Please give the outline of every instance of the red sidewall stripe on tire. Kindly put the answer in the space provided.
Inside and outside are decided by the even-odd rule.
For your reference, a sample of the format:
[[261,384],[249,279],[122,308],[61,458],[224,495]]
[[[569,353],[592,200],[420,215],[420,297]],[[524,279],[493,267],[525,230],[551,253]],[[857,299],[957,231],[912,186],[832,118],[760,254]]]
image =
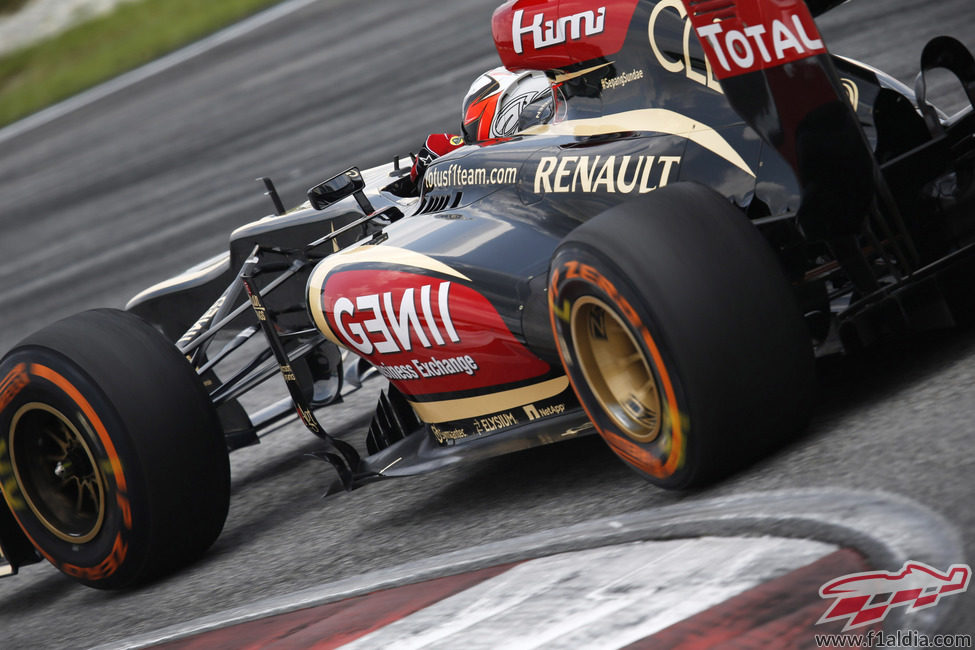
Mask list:
[[[555,318],[555,299],[562,269],[573,263],[581,270],[571,271],[565,275],[565,279],[577,278],[602,290],[640,334],[651,355],[657,372],[663,385],[671,420],[671,444],[667,462],[663,464],[641,447],[614,432],[604,430],[590,412],[571,373],[566,373],[581,405],[599,433],[615,452],[633,461],[636,466],[661,479],[672,476],[679,467],[683,458],[684,445],[681,414],[678,407],[674,388],[656,342],[632,306],[619,292],[611,281],[592,266],[574,260],[563,264],[552,276],[549,292],[549,315],[553,334],[558,337]],[[563,367],[568,368],[561,345],[556,345]]]
[[[76,387],[64,377],[52,369],[40,364],[32,363],[29,373],[51,383],[64,392],[80,409],[94,429],[109,458],[117,488],[116,497],[123,519],[122,526],[130,531],[132,527],[132,516],[127,496],[126,483],[120,460],[114,445],[102,421],[88,401]],[[24,534],[38,552],[52,564],[67,574],[77,577],[94,580],[112,575],[121,565],[127,553],[128,546],[122,538],[122,532],[118,532],[108,555],[95,567],[83,567],[61,562],[49,555],[30,533],[15,509],[11,508],[12,513]]]
[[53,370],[45,366],[34,363],[31,367],[31,373],[48,381],[60,388],[82,411],[95,430],[110,460],[116,484],[120,492],[128,492],[120,460],[113,443],[104,425],[98,415],[78,389],[65,378]]

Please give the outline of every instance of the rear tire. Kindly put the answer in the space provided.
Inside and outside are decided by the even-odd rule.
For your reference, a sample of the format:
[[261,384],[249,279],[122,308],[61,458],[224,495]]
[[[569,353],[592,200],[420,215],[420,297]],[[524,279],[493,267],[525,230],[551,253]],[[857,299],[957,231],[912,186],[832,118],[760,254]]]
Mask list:
[[0,361],[0,480],[4,496],[22,530],[44,557],[65,573],[92,587],[119,588],[136,585],[174,570],[200,556],[219,536],[228,511],[230,484],[229,460],[220,425],[208,396],[192,367],[170,342],[139,317],[115,310],[93,310],[64,319],[25,339]]
[[649,481],[664,488],[684,488],[711,481],[751,461],[795,432],[806,418],[814,386],[814,367],[810,337],[800,316],[792,292],[768,244],[744,215],[713,191],[701,185],[682,183],[656,190],[641,201],[617,206],[583,224],[563,239],[550,264],[550,303],[553,329],[567,375],[595,427],[617,455]]

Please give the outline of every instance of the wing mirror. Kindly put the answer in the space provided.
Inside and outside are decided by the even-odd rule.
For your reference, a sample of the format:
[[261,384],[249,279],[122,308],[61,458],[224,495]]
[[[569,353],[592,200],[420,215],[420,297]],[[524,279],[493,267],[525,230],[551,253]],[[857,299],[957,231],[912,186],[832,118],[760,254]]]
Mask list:
[[354,196],[360,207],[368,215],[375,210],[362,191],[365,187],[365,183],[358,168],[353,167],[331,178],[308,190],[308,197],[311,204],[316,210],[321,210],[349,196]]

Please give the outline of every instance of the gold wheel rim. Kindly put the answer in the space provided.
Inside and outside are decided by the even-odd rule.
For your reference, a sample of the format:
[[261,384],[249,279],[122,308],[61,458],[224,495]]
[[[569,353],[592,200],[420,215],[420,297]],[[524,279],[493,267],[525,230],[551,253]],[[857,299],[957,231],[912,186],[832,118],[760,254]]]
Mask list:
[[58,410],[43,403],[27,403],[15,413],[10,426],[10,456],[15,478],[26,503],[36,518],[51,534],[64,541],[75,544],[85,543],[97,536],[105,520],[107,491],[104,477],[87,440],[72,422]]
[[575,302],[570,315],[570,326],[575,356],[586,382],[602,409],[627,436],[638,443],[649,443],[657,438],[661,429],[661,401],[656,376],[643,350],[623,320],[604,301],[586,295]]

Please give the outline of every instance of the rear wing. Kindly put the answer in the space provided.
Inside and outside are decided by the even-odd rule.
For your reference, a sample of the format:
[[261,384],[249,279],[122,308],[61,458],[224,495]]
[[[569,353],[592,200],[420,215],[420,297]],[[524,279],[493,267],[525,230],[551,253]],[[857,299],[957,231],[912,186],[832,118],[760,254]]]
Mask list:
[[[857,118],[805,0],[682,0],[699,40],[731,106],[793,169],[802,193],[797,219],[805,237],[825,241],[858,290],[867,296],[879,287],[858,239],[866,222],[876,223],[893,248],[902,268],[909,271],[919,260],[898,207]],[[811,3],[813,10],[825,11],[837,3],[829,0]]]
[[[799,220],[807,234],[829,240],[855,234],[870,208],[879,180],[877,165],[815,23],[810,7],[804,0],[682,0],[712,68],[734,110],[792,166],[803,192]],[[813,8],[823,12],[838,2],[813,2]]]

